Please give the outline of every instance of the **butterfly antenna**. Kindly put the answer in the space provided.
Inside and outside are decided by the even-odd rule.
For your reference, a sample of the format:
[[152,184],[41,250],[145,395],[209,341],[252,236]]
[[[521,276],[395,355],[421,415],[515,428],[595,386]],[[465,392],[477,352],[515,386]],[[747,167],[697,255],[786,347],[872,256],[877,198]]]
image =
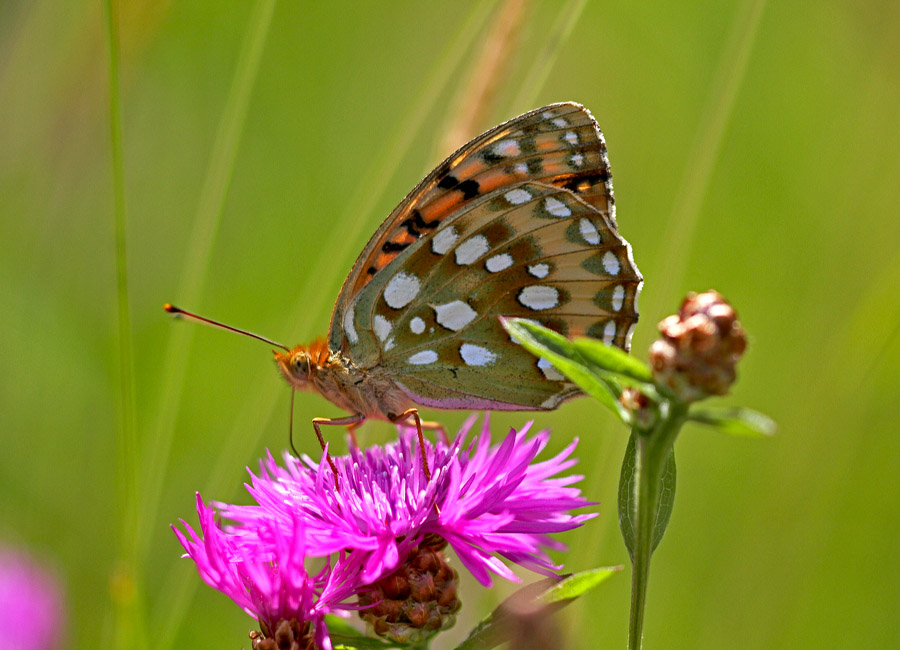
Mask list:
[[184,310],[166,302],[164,306],[165,311],[172,314],[177,317],[237,333],[262,341],[290,352],[290,348],[282,344],[262,336],[249,331],[227,325]]
[[293,442],[294,397],[297,391],[291,390],[290,410],[289,423],[289,445],[295,456],[299,459],[300,455],[295,446]]

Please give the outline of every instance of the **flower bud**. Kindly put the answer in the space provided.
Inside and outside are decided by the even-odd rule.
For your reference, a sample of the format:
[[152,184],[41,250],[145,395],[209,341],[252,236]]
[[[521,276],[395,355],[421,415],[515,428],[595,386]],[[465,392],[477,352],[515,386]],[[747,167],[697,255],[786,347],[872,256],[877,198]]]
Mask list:
[[455,624],[455,615],[462,605],[456,596],[457,592],[458,574],[448,563],[443,553],[446,542],[441,538],[431,535],[410,552],[404,564],[393,573],[363,590],[359,596],[359,604],[365,608],[359,611],[359,615],[378,635],[399,643],[420,643],[442,630],[448,629]]
[[712,290],[701,294],[690,293],[685,299],[678,314],[667,317],[658,326],[662,337],[653,343],[650,349],[650,359],[655,381],[686,402],[698,400],[709,396],[726,394],[736,378],[735,367],[746,347],[746,336],[734,310],[718,292]]

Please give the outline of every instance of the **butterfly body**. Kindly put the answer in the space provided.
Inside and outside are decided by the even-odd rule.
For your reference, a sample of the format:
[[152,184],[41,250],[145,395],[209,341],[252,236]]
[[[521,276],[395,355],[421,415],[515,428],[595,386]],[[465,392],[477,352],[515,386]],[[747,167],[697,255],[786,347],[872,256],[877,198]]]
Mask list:
[[394,421],[412,406],[483,410],[549,410],[581,392],[545,361],[536,359],[507,336],[499,317],[528,317],[565,335],[589,335],[627,350],[637,315],[637,298],[643,282],[627,243],[617,232],[611,176],[603,137],[590,112],[576,103],[548,105],[504,123],[475,138],[433,170],[398,206],[370,239],[345,281],[333,311],[328,339],[275,354],[278,366],[294,389],[312,389],[352,415],[339,421],[354,424],[370,418]]
[[360,368],[339,352],[330,352],[321,339],[308,346],[300,345],[285,353],[275,351],[275,359],[279,368],[292,387],[298,390],[313,390],[344,410],[360,416],[364,419],[378,419],[390,421],[408,409],[412,404],[410,398],[393,383],[388,372],[377,364],[369,368]]

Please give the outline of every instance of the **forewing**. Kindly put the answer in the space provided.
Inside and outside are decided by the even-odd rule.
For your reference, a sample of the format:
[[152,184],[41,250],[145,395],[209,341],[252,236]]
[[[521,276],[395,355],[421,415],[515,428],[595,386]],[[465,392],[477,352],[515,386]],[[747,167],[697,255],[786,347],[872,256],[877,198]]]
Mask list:
[[350,302],[341,320],[349,340],[345,354],[362,367],[381,366],[419,404],[448,408],[527,409],[553,408],[577,390],[551,367],[511,341],[499,322],[498,316],[530,318],[566,335],[590,335],[627,349],[637,316],[636,301],[642,282],[627,242],[620,237],[610,219],[571,191],[531,181],[506,187],[478,198],[448,217],[433,236],[419,239],[404,250]]
[[607,218],[608,223],[615,229],[614,199],[605,142],[597,124],[588,110],[576,103],[561,103],[543,107],[517,117],[486,132],[466,144],[437,167],[404,199],[378,229],[359,256],[341,290],[332,317],[329,340],[333,350],[346,346],[341,319],[350,301],[383,269],[420,238],[435,235],[445,221],[469,204],[496,190],[525,181],[532,180],[567,189],[576,194]]

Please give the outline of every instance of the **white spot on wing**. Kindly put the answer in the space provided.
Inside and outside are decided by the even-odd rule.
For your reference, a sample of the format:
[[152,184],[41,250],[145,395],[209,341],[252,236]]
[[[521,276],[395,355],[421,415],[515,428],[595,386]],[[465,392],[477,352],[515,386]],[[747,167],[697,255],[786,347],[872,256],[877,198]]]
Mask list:
[[622,308],[625,296],[625,288],[621,285],[619,285],[614,288],[612,295],[612,306],[615,311],[619,311]]
[[520,149],[518,144],[515,140],[507,139],[496,143],[493,149],[496,154],[505,157],[512,157],[520,155]]
[[558,128],[563,128],[567,126],[568,126],[568,122],[563,118],[557,118],[552,120],[552,124]]
[[528,169],[526,163],[518,163],[514,165],[513,169],[516,174],[526,176],[528,175]]
[[583,165],[584,161],[584,156],[580,153],[574,153],[569,159],[570,164],[575,168],[579,168]]
[[531,193],[521,188],[516,188],[505,193],[505,197],[508,202],[513,205],[519,205],[529,201],[532,197]]
[[479,367],[493,364],[498,355],[483,347],[469,343],[461,344],[460,350],[460,354],[466,365]]
[[551,286],[534,285],[523,288],[518,297],[518,301],[523,305],[533,310],[539,311],[553,308],[559,304],[559,292],[557,288]]
[[514,261],[511,255],[507,253],[502,253],[487,259],[485,263],[485,268],[493,274],[511,267]]
[[546,263],[537,263],[539,264],[529,265],[528,270],[529,274],[533,276],[538,278],[542,278],[546,277],[549,273],[549,265]]
[[410,328],[412,332],[416,334],[420,334],[424,332],[425,328],[425,323],[423,319],[419,317],[414,317],[410,322]]
[[612,251],[608,251],[603,255],[602,262],[605,271],[611,275],[617,275],[620,270],[620,264],[618,259]]
[[615,321],[611,320],[606,323],[603,332],[603,342],[607,344],[607,345],[611,345],[616,334],[616,325]]
[[344,314],[343,319],[343,328],[351,344],[356,344],[359,340],[358,335],[355,329],[354,319],[355,313],[355,304],[351,304],[349,308]]
[[423,350],[412,355],[407,359],[408,363],[415,365],[427,365],[433,363],[438,360],[438,355],[435,351],[429,350]]
[[601,243],[601,238],[597,229],[591,221],[587,218],[582,218],[579,223],[580,232],[585,241],[590,244],[595,245]]
[[545,358],[540,358],[536,364],[546,378],[553,381],[564,381],[565,377]]
[[637,323],[632,323],[629,327],[625,337],[624,348],[627,352],[630,349],[631,345],[632,338],[636,324]]
[[566,142],[573,146],[577,144],[579,140],[577,134],[572,131],[567,131],[564,136]]
[[452,226],[437,231],[432,240],[432,251],[436,254],[444,255],[455,244],[459,236],[457,231]]
[[419,280],[416,276],[400,271],[388,282],[383,295],[385,301],[391,308],[400,309],[404,307],[414,299],[420,290],[420,284]]
[[489,243],[484,235],[475,235],[465,241],[456,248],[455,255],[456,263],[460,265],[466,265],[470,264],[489,251],[490,247]]
[[379,340],[385,342],[391,332],[392,326],[390,322],[383,315],[375,315],[373,323],[373,328]]
[[546,120],[553,118],[553,113],[549,111],[546,111],[542,113],[542,117]]
[[558,217],[566,217],[571,216],[572,213],[570,208],[561,201],[554,197],[550,196],[545,199],[545,209],[552,215]]
[[434,305],[437,323],[448,329],[454,331],[458,331],[470,323],[479,314],[466,303],[460,300],[458,300],[442,305]]

